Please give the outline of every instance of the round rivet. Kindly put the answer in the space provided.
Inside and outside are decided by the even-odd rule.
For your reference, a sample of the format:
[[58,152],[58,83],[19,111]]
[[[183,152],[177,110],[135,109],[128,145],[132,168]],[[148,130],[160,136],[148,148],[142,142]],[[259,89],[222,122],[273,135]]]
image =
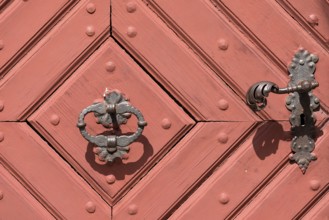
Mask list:
[[310,24],[314,25],[318,25],[319,21],[319,18],[316,16],[318,15],[312,14],[310,15],[309,16],[309,20],[308,20]]
[[91,3],[90,3],[88,4],[87,4],[86,8],[87,12],[91,14],[95,12],[96,10],[95,4]]
[[292,67],[290,68],[294,68],[292,69],[296,68],[296,64],[294,63],[293,62],[290,66]]
[[229,106],[228,102],[224,99],[222,99],[218,101],[218,107],[222,110],[227,110]]
[[59,124],[60,120],[59,116],[55,114],[53,114],[50,118],[50,120],[51,124],[55,125],[55,126]]
[[289,99],[287,99],[286,102],[287,105],[290,105],[291,104],[291,100]]
[[164,118],[161,123],[162,128],[167,129],[169,129],[171,126],[171,122],[168,118]]
[[223,204],[227,204],[229,202],[229,198],[227,194],[225,193],[221,193],[219,196],[219,202]]
[[314,102],[315,104],[319,104],[319,99],[318,98],[314,98]]
[[127,29],[127,35],[132,38],[136,36],[137,34],[136,28],[131,26],[130,25]]
[[311,62],[307,65],[311,68],[314,67],[314,63],[312,62]]
[[319,59],[319,57],[317,55],[313,54],[311,54],[312,60],[314,63],[317,63]]
[[4,102],[0,100],[0,112],[3,111],[4,107]]
[[111,175],[106,176],[106,182],[110,184],[113,184],[116,180],[115,176],[111,174]]
[[310,182],[310,186],[313,191],[315,191],[319,189],[320,187],[320,182],[317,180],[311,180]]
[[312,152],[311,155],[312,159],[316,160],[317,158],[316,154]]
[[4,135],[3,132],[0,132],[0,141],[1,143],[4,139]]
[[223,39],[219,39],[218,41],[218,45],[219,49],[223,50],[227,50],[228,48],[228,44],[227,40]]
[[0,190],[0,200],[2,200],[4,196],[3,192]]
[[131,204],[130,206],[129,204],[128,211],[127,209],[128,214],[133,215],[137,214],[138,210],[138,209],[137,205],[133,204]]
[[90,201],[86,203],[85,207],[86,211],[90,213],[94,213],[96,209],[96,207],[94,203]]
[[302,60],[299,60],[299,64],[302,65],[304,65],[305,61],[304,63],[304,60],[300,59]]
[[217,138],[219,142],[225,144],[223,143],[227,143],[228,139],[228,135],[226,133],[222,132],[218,134]]
[[1,51],[4,47],[4,43],[3,40],[0,40],[0,49]]
[[95,34],[95,30],[93,26],[87,26],[86,30],[86,34],[91,37],[92,36]]
[[115,70],[116,66],[114,63],[115,62],[110,61],[105,64],[105,69],[109,72],[113,72]]
[[292,160],[294,159],[294,154],[290,153],[292,154],[289,154],[289,159]]
[[137,7],[136,3],[134,2],[128,2],[126,6],[127,11],[130,13],[132,13],[136,11]]

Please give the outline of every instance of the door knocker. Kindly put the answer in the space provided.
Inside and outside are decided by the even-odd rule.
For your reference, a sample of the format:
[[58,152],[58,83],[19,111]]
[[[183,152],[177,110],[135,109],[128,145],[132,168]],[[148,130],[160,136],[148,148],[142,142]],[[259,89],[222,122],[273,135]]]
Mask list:
[[[95,152],[98,156],[101,161],[107,161],[112,162],[116,158],[122,158],[128,153],[129,149],[128,145],[135,141],[142,133],[144,128],[147,124],[141,112],[137,108],[133,107],[123,95],[123,94],[116,90],[110,91],[106,89],[104,96],[104,101],[95,103],[82,110],[79,116],[77,125],[83,137],[91,143],[97,145]],[[126,123],[129,118],[132,114],[136,116],[138,120],[137,126],[137,131],[131,135],[120,135],[122,136],[111,135],[107,136],[103,135],[98,135],[94,136],[89,134],[86,130],[86,124],[84,121],[85,116],[92,111],[97,119],[97,123],[102,124],[105,128],[109,128],[118,129],[121,124]]]
[[319,84],[315,79],[314,75],[315,69],[315,65],[318,61],[318,56],[311,54],[306,50],[300,49],[296,53],[288,69],[290,74],[290,81],[286,88],[280,88],[274,83],[265,81],[259,82],[250,87],[246,96],[246,101],[250,108],[255,111],[259,111],[266,107],[267,102],[266,98],[269,94],[271,92],[278,94],[289,94],[286,100],[286,108],[291,111],[290,120],[293,137],[291,145],[292,152],[289,157],[291,160],[296,162],[304,174],[311,161],[317,159],[313,152],[315,145],[315,118],[312,111],[318,110],[320,105],[319,99],[313,95],[312,90],[319,86]]

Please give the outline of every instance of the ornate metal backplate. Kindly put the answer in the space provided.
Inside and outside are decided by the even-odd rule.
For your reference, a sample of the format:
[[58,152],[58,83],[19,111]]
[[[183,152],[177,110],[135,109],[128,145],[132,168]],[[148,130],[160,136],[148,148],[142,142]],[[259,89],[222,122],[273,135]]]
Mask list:
[[[305,92],[292,92],[286,99],[286,106],[291,112],[290,120],[292,133],[293,133],[294,137],[291,144],[291,148],[293,152],[290,156],[290,159],[298,164],[302,171],[305,172],[310,162],[316,159],[316,157],[312,152],[314,149],[315,144],[314,140],[315,136],[315,118],[313,114],[313,111],[319,108],[320,102],[318,98],[313,95],[312,90],[306,89]],[[304,83],[304,87],[308,87],[310,83],[315,82],[314,74],[315,70],[315,64],[318,60],[318,57],[310,53],[306,50],[299,50],[295,55],[289,67],[290,79],[291,79],[288,86],[292,87]]]
[[314,140],[315,136],[315,118],[313,114],[313,111],[318,109],[320,105],[319,99],[313,95],[312,90],[319,85],[314,76],[315,68],[315,63],[318,62],[318,56],[311,54],[306,50],[300,48],[295,55],[288,69],[290,74],[290,81],[286,88],[280,88],[274,83],[265,81],[257,83],[250,87],[249,91],[247,92],[246,101],[250,108],[256,111],[262,110],[266,106],[267,102],[266,98],[269,94],[271,92],[279,94],[283,94],[290,93],[286,100],[286,106],[291,112],[290,120],[292,133],[294,137],[291,144],[292,154],[290,155],[290,159],[298,164],[298,165],[304,174],[310,162],[316,159],[316,156],[311,152],[314,150],[315,142]]
[[[112,161],[116,158],[122,158],[128,153],[129,149],[129,145],[139,137],[142,133],[144,128],[147,124],[141,112],[130,104],[127,100],[123,95],[123,94],[116,90],[110,91],[106,90],[104,94],[104,101],[95,103],[82,110],[79,116],[77,125],[83,137],[91,143],[98,146],[94,151],[98,156],[100,160],[105,161]],[[86,130],[86,125],[84,121],[85,116],[92,111],[97,119],[97,123],[101,124],[107,128],[119,129],[120,124],[126,123],[127,119],[133,114],[137,117],[138,121],[137,126],[138,124],[137,130],[134,134],[130,135],[123,135],[119,136],[113,135],[106,136],[104,135],[100,135],[94,136],[89,134]]]

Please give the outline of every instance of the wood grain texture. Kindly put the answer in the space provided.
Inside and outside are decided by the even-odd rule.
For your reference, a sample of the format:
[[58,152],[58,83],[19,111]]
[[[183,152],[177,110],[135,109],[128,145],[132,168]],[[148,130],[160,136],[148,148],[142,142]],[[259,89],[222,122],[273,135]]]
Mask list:
[[[321,219],[328,217],[329,162],[328,137],[329,76],[328,29],[327,13],[329,9],[328,0],[297,1],[287,0],[240,1],[236,0],[56,0],[50,2],[38,0],[0,0],[0,217],[38,219],[204,219]],[[321,109],[316,115],[317,139],[315,149],[318,160],[311,163],[304,176],[296,164],[289,163],[291,136],[288,111],[285,106],[285,95],[269,95],[266,110],[254,114],[245,104],[245,93],[250,86],[258,81],[270,80],[285,88],[289,80],[287,67],[298,47],[303,47],[319,56],[315,76],[320,85],[314,92],[320,99]],[[127,158],[106,164],[98,160],[93,151],[95,147],[84,139],[76,126],[79,112],[96,101],[101,101],[105,88],[121,90],[128,97],[132,105],[141,110],[148,124],[140,138],[132,144]],[[137,120],[133,115],[118,131],[110,131],[95,122],[93,114],[86,116],[87,130],[92,134],[130,134],[135,131]]]
[[[21,57],[38,41],[42,38],[47,31],[54,25],[61,16],[61,14],[66,12],[70,5],[76,2],[73,0],[57,0],[49,2],[39,0],[34,1],[4,1],[4,7],[9,7],[0,15],[0,39],[2,42],[2,46],[0,60],[0,77],[3,77],[14,64],[18,62]],[[2,6],[0,4],[0,11]]]
[[243,219],[260,219],[264,218],[269,219],[293,219],[298,213],[303,211],[303,207],[307,205],[317,194],[322,188],[327,186],[329,182],[329,177],[328,172],[329,162],[327,158],[329,158],[328,143],[328,132],[329,128],[327,123],[323,129],[322,127],[323,135],[318,138],[314,152],[318,157],[318,161],[312,162],[305,175],[302,174],[297,166],[291,166],[289,165],[282,170],[270,184],[255,198],[252,201],[239,215],[238,218]]
[[[112,208],[104,202],[83,179],[76,174],[73,169],[58,156],[26,123],[20,123],[2,122],[0,125],[0,130],[2,133],[3,140],[0,144],[0,161],[20,182],[56,219],[109,219]],[[95,207],[95,212],[91,213],[87,212],[86,207],[88,202],[93,203]]]
[[[0,99],[4,104],[4,108],[0,115],[0,120],[12,121],[15,120],[25,120],[58,86],[62,82],[68,77],[73,69],[90,54],[90,47],[94,46],[98,47],[98,41],[102,41],[103,32],[105,31],[105,37],[107,37],[107,28],[109,25],[109,20],[108,16],[109,12],[108,2],[99,0],[93,1],[98,7],[94,14],[89,14],[86,10],[86,6],[89,1],[82,1],[41,40],[0,82]],[[90,33],[95,32],[92,36],[87,36],[86,31]]]
[[[194,123],[158,86],[151,79],[113,40],[109,38],[88,60],[38,111],[28,119],[36,127],[78,171],[109,203],[113,204],[124,195],[139,178],[147,172],[154,164],[158,160],[187,132]],[[118,89],[128,96],[132,105],[139,109],[143,114],[148,124],[139,140],[130,145],[131,149],[127,160],[119,161],[105,165],[96,163],[92,145],[83,138],[76,126],[78,117],[81,111],[93,103],[97,99],[102,99],[105,88],[112,89]],[[87,128],[91,134],[100,134],[108,130],[97,124],[91,115],[87,120]],[[137,129],[136,120],[133,115],[126,125],[121,125],[121,134],[129,134]],[[60,123],[55,127],[51,122],[52,115],[57,115],[60,119]],[[111,72],[106,71],[109,63],[116,68]],[[114,178],[114,183],[107,183],[108,176]]]
[[295,0],[277,0],[278,3],[281,4],[284,9],[301,24],[302,27],[312,34],[315,39],[324,47],[328,50],[329,48],[329,21],[328,17],[329,11],[329,5],[328,1],[324,0],[304,1],[306,2]]
[[[186,195],[208,173],[215,164],[224,159],[230,151],[234,150],[236,144],[240,138],[248,133],[252,127],[252,123],[248,122],[220,122],[218,123],[198,123],[165,157],[114,207],[113,214],[114,219],[168,219],[164,217],[176,207]],[[198,208],[204,209],[205,205]],[[135,209],[136,213],[133,214]]]
[[258,191],[264,187],[282,165],[287,163],[287,157],[290,151],[290,142],[288,141],[290,137],[289,127],[289,123],[266,122],[257,127],[255,130],[233,154],[220,166],[216,170],[205,182],[171,217],[171,219],[198,219],[202,218],[209,219],[224,219],[231,215],[249,202]]
[[37,200],[22,186],[20,184],[17,180],[8,173],[2,165],[0,165],[0,211],[1,219],[20,219],[23,217],[28,220],[43,219],[55,219],[51,214],[47,212]]
[[[180,39],[167,27],[162,23],[160,19],[145,6],[142,2],[136,1],[136,11],[130,13],[126,10],[131,2],[127,0],[122,1],[113,1],[112,8],[113,35],[149,72],[154,77],[198,120],[207,121],[221,120],[228,121],[253,121],[258,119],[253,114],[239,99],[206,65],[202,63],[188,47],[182,43]],[[133,28],[136,32],[136,36],[130,37],[128,31]],[[225,107],[221,106],[224,101]]]
[[[266,60],[266,57],[261,54],[253,44],[251,44],[249,39],[240,34],[239,30],[232,25],[229,20],[212,5],[210,1],[199,0],[195,1],[182,0],[174,1],[157,0],[149,2],[152,7],[162,18],[198,55],[206,64],[212,68],[217,76],[222,79],[239,95],[241,99],[245,99],[245,95],[250,86],[256,82],[266,80],[275,82],[280,85],[285,86],[287,79],[287,73],[281,74],[279,69]],[[264,111],[257,113],[265,119],[284,120],[289,116],[284,108],[277,108],[276,103],[280,103],[284,102],[284,98],[279,96],[271,96],[267,107]],[[199,15],[196,20],[196,15]]]
[[310,211],[305,215],[302,217],[305,219],[327,219],[329,215],[329,199],[328,188],[328,184],[326,187],[325,194],[321,200],[315,204],[314,205]]
[[[313,91],[320,98],[322,107],[328,110],[329,97],[327,94],[327,88],[329,88],[329,78],[327,71],[329,68],[329,57],[328,52],[323,49],[299,24],[285,12],[277,2],[268,0],[257,2],[250,0],[244,1],[242,5],[240,1],[232,0],[224,0],[220,2],[231,11],[240,21],[239,25],[244,26],[254,35],[284,64],[289,64],[296,50],[300,47],[302,47],[319,56],[319,62],[317,63],[315,77],[318,82],[320,82],[320,87]],[[216,0],[219,5],[221,3]],[[250,10],[245,10],[246,7]]]

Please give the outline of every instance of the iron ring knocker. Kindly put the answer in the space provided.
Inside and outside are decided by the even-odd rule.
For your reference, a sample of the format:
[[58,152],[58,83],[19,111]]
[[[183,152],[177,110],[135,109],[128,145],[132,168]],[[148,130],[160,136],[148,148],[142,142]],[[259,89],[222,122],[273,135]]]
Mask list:
[[[82,110],[79,116],[77,125],[83,137],[91,143],[98,146],[95,151],[101,161],[107,161],[112,162],[116,157],[121,158],[128,153],[129,149],[129,145],[136,140],[142,133],[144,128],[147,124],[141,112],[136,108],[131,105],[128,101],[120,92],[115,90],[111,91],[106,90],[104,96],[104,102],[95,103]],[[93,112],[97,119],[97,123],[101,124],[107,128],[113,127],[115,129],[119,128],[120,124],[125,124],[132,113],[137,117],[138,121],[137,125],[138,125],[137,129],[135,133],[131,135],[120,135],[122,136],[111,135],[107,136],[103,135],[98,135],[94,136],[89,134],[86,130],[86,124],[84,120],[86,115]]]

